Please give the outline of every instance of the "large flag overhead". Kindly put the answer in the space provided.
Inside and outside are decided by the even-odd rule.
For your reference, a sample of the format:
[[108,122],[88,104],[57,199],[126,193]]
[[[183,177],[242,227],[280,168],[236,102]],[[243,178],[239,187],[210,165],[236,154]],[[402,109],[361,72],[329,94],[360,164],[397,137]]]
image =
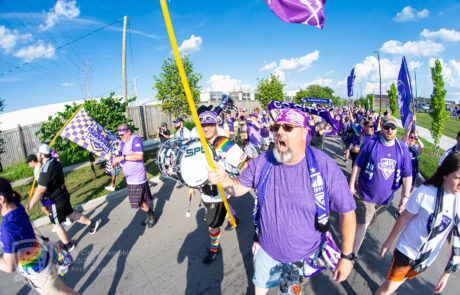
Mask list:
[[350,76],[347,77],[347,90],[348,96],[349,98],[353,96],[353,85],[356,75],[355,77],[354,70],[354,66],[351,71]]
[[324,14],[324,5],[327,0],[264,0],[269,6],[270,8],[282,21],[290,23],[297,23],[309,25],[319,27],[317,28],[323,29],[325,17]]
[[118,137],[108,132],[98,123],[90,117],[83,107],[82,107],[72,119],[65,127],[60,134],[61,137],[66,138],[96,155],[104,158],[107,160],[111,160],[112,156],[115,155],[118,144]]
[[407,65],[405,57],[403,57],[401,66],[400,71],[398,77],[397,87],[398,103],[400,108],[401,120],[404,129],[407,129],[412,119],[411,102],[413,97],[412,93],[412,89],[410,75]]

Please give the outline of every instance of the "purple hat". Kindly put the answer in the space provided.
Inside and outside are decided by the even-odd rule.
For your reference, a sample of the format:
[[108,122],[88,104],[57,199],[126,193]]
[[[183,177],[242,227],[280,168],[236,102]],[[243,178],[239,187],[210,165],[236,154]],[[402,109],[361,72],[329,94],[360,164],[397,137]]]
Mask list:
[[250,116],[257,117],[258,117],[258,114],[254,112],[250,114]]
[[275,122],[277,123],[282,122],[286,122],[290,123],[295,126],[299,127],[306,128],[308,124],[308,119],[305,113],[299,110],[293,109],[277,109],[276,115],[274,117]]
[[199,115],[200,123],[203,124],[217,124],[218,122],[217,117],[215,113],[210,111],[205,111]]

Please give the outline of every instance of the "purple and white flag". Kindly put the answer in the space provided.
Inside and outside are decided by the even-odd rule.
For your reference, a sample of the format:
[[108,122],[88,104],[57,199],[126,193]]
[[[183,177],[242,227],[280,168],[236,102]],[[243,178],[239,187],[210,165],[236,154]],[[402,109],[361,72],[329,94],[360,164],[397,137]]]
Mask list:
[[354,70],[354,66],[351,71],[350,76],[347,77],[347,90],[348,96],[349,98],[353,96],[353,85],[356,75],[355,77]]
[[398,102],[400,110],[401,117],[401,121],[404,129],[407,129],[409,125],[412,120],[411,101],[412,97],[413,97],[412,93],[412,89],[410,75],[407,65],[405,57],[403,57],[401,66],[400,71],[398,77],[397,88]]
[[324,5],[327,0],[264,0],[268,4],[270,8],[282,21],[290,23],[297,23],[309,25],[317,27],[323,29],[325,17],[324,14]]

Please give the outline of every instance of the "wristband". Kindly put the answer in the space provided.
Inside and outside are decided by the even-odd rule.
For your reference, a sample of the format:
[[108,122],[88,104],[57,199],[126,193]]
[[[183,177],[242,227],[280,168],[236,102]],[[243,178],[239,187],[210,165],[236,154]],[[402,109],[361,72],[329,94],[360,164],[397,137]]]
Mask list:
[[354,253],[348,254],[350,255],[344,255],[342,252],[341,257],[342,258],[346,259],[352,262],[353,263],[355,263],[356,262],[358,258],[356,254]]

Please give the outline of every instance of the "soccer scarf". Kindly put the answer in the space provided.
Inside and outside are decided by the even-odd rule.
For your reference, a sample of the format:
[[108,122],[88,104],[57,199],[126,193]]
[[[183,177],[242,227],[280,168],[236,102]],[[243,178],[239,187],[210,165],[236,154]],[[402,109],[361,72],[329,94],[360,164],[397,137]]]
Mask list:
[[[372,179],[374,174],[375,164],[375,160],[378,154],[378,150],[380,138],[377,138],[372,146],[365,170],[363,174],[362,174],[369,184]],[[392,189],[393,191],[397,191],[399,189],[401,180],[402,161],[403,157],[403,151],[399,140],[395,137],[396,153],[396,164],[395,177]]]
[[[411,266],[416,272],[423,272],[428,266],[428,258],[434,254],[432,252],[438,243],[442,243],[442,242],[437,234],[445,229],[442,214],[438,214],[442,212],[443,202],[443,190],[442,185],[437,189],[436,204],[434,213],[430,219],[427,226],[429,233],[427,241],[423,245],[416,259]],[[444,272],[451,273],[455,272],[459,269],[460,263],[460,218],[458,210],[458,199],[455,202],[455,217],[452,232],[453,230],[453,245],[452,254],[446,267]]]

